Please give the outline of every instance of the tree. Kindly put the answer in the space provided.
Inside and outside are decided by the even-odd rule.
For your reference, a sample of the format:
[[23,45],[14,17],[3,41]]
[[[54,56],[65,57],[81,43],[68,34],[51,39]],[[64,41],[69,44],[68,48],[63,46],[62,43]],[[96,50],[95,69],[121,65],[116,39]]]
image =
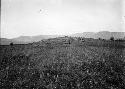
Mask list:
[[10,46],[13,46],[13,42],[12,43],[11,41]]
[[113,41],[114,41],[114,37],[111,37],[110,40]]
[[101,38],[97,38],[100,40],[101,40]]

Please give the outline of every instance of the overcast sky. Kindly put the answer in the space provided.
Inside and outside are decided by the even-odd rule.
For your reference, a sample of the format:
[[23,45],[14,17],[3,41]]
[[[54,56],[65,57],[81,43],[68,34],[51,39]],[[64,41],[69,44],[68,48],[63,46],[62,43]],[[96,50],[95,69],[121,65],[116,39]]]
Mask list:
[[2,0],[1,13],[1,37],[10,38],[16,37],[24,35],[24,36],[43,35],[51,35],[55,34],[62,35],[66,35],[75,33],[88,32],[95,32],[107,30],[108,31],[124,31],[124,20],[125,18],[123,9],[124,5],[123,6],[125,0]]

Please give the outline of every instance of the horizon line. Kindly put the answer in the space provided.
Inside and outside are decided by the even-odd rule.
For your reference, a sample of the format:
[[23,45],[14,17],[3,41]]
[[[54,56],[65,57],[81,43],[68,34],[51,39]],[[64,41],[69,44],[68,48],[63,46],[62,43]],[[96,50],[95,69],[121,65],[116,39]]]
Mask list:
[[20,37],[29,37],[40,36],[44,35],[45,36],[69,36],[74,34],[83,33],[90,33],[88,32],[93,33],[106,32],[110,32],[113,33],[114,32],[123,33],[121,32],[125,33],[125,31],[109,31],[103,30],[105,31],[99,31],[95,32],[91,31],[82,32],[78,32],[69,34],[44,34],[32,35],[22,35],[10,38],[8,37],[4,37],[0,36],[0,38],[11,39],[12,39]]

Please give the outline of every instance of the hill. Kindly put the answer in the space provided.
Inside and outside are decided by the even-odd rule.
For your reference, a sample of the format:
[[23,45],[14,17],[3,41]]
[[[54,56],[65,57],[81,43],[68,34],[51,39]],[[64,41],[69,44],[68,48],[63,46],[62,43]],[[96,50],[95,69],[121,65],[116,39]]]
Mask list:
[[93,32],[89,32],[79,33],[71,35],[73,37],[79,37],[92,38],[96,39],[100,38],[105,39],[110,39],[112,37],[116,38],[114,39],[124,38],[125,36],[125,32],[110,32],[106,31],[102,31],[100,32],[95,33]]
[[10,43],[19,44],[27,44],[28,42],[21,41],[10,39],[4,38],[0,38],[0,45],[9,45]]
[[59,35],[39,35],[37,36],[22,36],[15,38],[10,39],[4,38],[0,38],[1,41],[0,42],[1,45],[8,45],[12,42],[15,44],[25,44],[35,42],[42,41],[40,40],[46,39],[59,37]]
[[[4,38],[0,38],[1,42],[1,45],[8,45],[12,42],[15,44],[23,44],[35,42],[42,41],[40,40],[46,39],[60,37],[65,37],[62,35],[39,35],[37,36],[21,36],[16,38],[10,39]],[[116,39],[121,39],[125,37],[125,32],[115,32],[101,31],[102,32],[93,33],[95,32],[90,32],[78,33],[70,35],[68,36],[75,37],[79,37],[90,38],[99,39],[97,38],[106,39],[110,39],[112,36]]]

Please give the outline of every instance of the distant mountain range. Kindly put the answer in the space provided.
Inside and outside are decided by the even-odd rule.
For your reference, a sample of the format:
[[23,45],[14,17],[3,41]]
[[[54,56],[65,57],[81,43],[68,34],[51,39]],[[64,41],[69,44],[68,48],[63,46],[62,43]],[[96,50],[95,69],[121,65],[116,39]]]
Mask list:
[[61,37],[60,35],[39,35],[37,36],[22,36],[15,38],[10,39],[4,38],[0,38],[0,44],[3,45],[9,45],[11,42],[15,44],[25,44],[35,42],[42,41],[40,40],[52,38]]
[[[8,45],[12,42],[15,44],[23,44],[35,42],[42,41],[40,40],[46,39],[59,37],[63,37],[63,35],[39,35],[37,36],[21,36],[16,38],[10,39],[4,38],[0,38],[0,44],[3,45]],[[90,38],[99,39],[97,38],[106,39],[110,39],[110,37],[114,37],[115,39],[124,38],[125,36],[125,32],[112,32],[106,31],[103,31],[95,33],[93,32],[88,32],[78,33],[70,35],[68,36],[75,37],[81,37]]]
[[125,32],[114,32],[104,31],[100,31],[102,32],[93,33],[95,32],[91,32],[77,33],[70,36],[77,37],[81,37],[90,38],[99,39],[97,38],[106,39],[110,39],[112,37],[116,38],[114,39],[124,38],[125,36]]

